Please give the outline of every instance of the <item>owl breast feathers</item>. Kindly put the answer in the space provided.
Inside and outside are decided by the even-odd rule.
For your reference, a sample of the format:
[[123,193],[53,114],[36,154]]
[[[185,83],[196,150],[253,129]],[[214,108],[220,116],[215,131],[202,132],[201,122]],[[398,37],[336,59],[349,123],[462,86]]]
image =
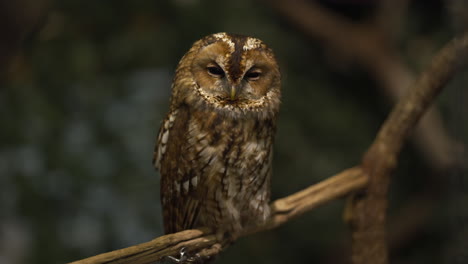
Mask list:
[[263,42],[255,38],[223,33],[217,33],[206,37],[196,42],[180,61],[173,82],[170,110],[161,127],[154,155],[154,163],[161,175],[161,199],[163,210],[165,233],[171,233],[193,228],[208,227],[219,233],[235,238],[245,229],[264,222],[269,216],[270,181],[272,170],[272,149],[280,100],[280,74],[278,65],[272,52]]

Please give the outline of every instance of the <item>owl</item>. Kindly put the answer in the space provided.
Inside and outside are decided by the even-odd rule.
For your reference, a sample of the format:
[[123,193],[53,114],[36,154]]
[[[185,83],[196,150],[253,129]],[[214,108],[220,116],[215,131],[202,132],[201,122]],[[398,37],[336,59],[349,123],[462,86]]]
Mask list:
[[217,33],[205,37],[195,43],[179,62],[173,81],[169,112],[163,122],[158,135],[153,161],[161,176],[161,197],[165,233],[172,233],[188,229],[206,227],[210,228],[227,240],[235,240],[244,230],[262,223],[268,219],[270,212],[269,202],[272,167],[272,150],[280,101],[280,71],[273,52],[260,40],[252,37],[223,33]]

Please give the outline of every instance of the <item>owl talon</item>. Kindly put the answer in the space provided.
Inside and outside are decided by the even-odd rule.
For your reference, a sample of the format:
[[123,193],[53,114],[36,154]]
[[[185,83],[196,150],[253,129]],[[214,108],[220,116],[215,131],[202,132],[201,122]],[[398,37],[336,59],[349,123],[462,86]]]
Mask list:
[[168,256],[166,257],[175,263],[185,264],[188,263],[196,263],[200,257],[198,253],[191,257],[188,257],[186,249],[186,247],[182,247],[179,252],[179,258],[176,258],[172,256]]
[[165,257],[174,263],[181,263],[181,259],[178,259],[172,256],[167,256]]

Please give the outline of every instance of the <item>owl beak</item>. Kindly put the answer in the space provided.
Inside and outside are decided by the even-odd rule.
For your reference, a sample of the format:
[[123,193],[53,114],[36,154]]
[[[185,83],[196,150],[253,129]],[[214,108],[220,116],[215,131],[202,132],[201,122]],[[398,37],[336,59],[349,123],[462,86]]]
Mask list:
[[238,94],[240,89],[241,89],[240,84],[233,84],[235,85],[231,85],[230,90],[230,100],[232,100],[232,101],[236,99],[237,99]]
[[236,88],[235,86],[231,86],[231,90],[230,95],[231,100],[235,100],[236,96]]

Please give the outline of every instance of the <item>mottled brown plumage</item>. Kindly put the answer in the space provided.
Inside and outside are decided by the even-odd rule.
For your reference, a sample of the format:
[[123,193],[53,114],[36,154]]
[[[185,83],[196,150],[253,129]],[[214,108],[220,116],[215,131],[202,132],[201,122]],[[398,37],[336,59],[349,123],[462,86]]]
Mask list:
[[280,101],[280,75],[278,66],[272,52],[263,42],[254,38],[223,33],[218,33],[206,37],[196,42],[180,61],[173,83],[170,110],[161,127],[154,156],[154,163],[161,175],[161,195],[165,232],[170,233],[197,227],[209,227],[231,239],[236,238],[243,229],[262,223],[269,217],[269,205],[273,138]]

